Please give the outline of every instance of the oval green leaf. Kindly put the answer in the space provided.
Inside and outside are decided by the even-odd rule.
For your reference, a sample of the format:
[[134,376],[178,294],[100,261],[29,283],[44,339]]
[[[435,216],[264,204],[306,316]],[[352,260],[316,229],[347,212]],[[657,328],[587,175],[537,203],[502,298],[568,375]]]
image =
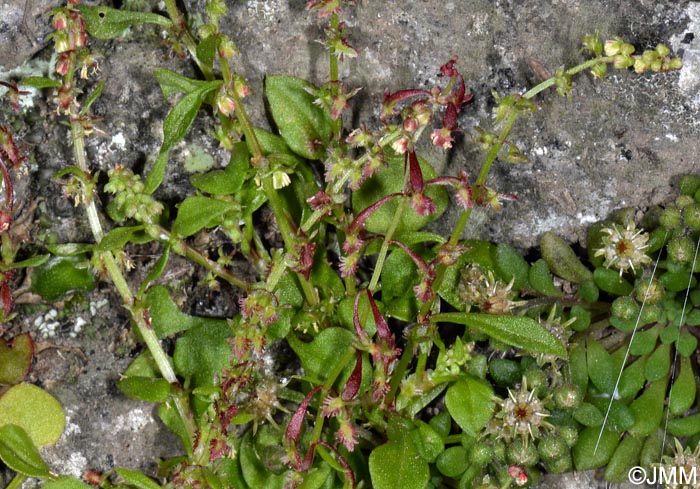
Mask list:
[[32,439],[22,427],[10,423],[0,427],[0,458],[8,467],[16,472],[26,476],[44,478],[50,475],[49,468],[42,458]]
[[42,389],[32,384],[18,384],[9,389],[0,399],[0,425],[16,425],[22,428],[31,439],[34,445],[41,447],[56,443],[63,432],[65,425],[65,416],[59,402],[52,396]]
[[272,116],[282,137],[290,148],[297,154],[308,159],[321,159],[325,153],[325,147],[330,138],[332,130],[332,123],[329,112],[325,109],[315,104],[316,97],[311,93],[317,90],[313,85],[301,79],[286,75],[273,75],[267,77],[265,81],[265,92]]
[[375,448],[369,456],[369,470],[373,488],[378,489],[424,489],[428,482],[430,473],[428,464],[420,455],[414,446],[410,436],[406,435]]
[[493,398],[494,394],[490,385],[473,378],[467,377],[456,382],[449,387],[445,396],[445,402],[449,413],[463,431],[473,436],[477,436],[483,427],[488,423],[492,416],[495,405]]

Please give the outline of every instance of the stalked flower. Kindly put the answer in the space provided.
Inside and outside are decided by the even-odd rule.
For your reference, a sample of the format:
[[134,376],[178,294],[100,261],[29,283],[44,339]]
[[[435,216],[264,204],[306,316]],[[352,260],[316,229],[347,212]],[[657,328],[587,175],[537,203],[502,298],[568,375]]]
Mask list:
[[631,220],[623,230],[620,225],[614,224],[601,230],[603,235],[602,240],[603,247],[596,251],[595,256],[602,256],[605,258],[604,265],[607,268],[613,267],[618,269],[621,275],[625,272],[630,269],[635,272],[637,267],[641,267],[647,265],[652,259],[644,252],[649,246],[648,241],[649,235],[641,230],[636,230],[635,223]]
[[431,134],[431,139],[432,143],[436,146],[442,147],[444,149],[450,149],[454,141],[451,130],[446,127],[441,127],[443,128],[435,129]]

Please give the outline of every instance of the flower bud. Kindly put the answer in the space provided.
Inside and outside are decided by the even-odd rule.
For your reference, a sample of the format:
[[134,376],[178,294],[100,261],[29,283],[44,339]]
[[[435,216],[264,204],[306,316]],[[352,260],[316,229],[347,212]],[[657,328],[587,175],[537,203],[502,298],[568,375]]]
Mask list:
[[218,50],[219,54],[222,58],[232,58],[238,54],[238,50],[232,40],[225,36],[223,36],[219,42]]
[[527,467],[535,465],[539,460],[539,455],[534,443],[527,443],[521,438],[516,438],[511,443],[507,450],[507,459],[509,463],[525,466]]
[[640,310],[639,304],[631,297],[627,296],[619,297],[613,301],[612,308],[612,315],[617,318],[624,320],[636,319]]
[[660,225],[667,230],[671,230],[677,228],[681,223],[681,213],[679,209],[675,207],[667,207],[660,213],[659,218]]
[[672,239],[667,245],[668,258],[672,261],[681,264],[689,263],[694,258],[694,246],[692,240],[686,236],[679,236]]
[[230,117],[234,114],[236,106],[235,100],[233,98],[228,92],[225,86],[222,85],[217,94],[216,99],[216,104],[217,110],[225,116]]
[[556,389],[554,396],[554,400],[557,406],[563,409],[575,409],[582,403],[582,394],[580,388],[574,384],[566,384]]
[[550,462],[563,457],[569,453],[569,448],[563,438],[556,436],[550,436],[540,440],[537,446],[540,457],[546,462]]

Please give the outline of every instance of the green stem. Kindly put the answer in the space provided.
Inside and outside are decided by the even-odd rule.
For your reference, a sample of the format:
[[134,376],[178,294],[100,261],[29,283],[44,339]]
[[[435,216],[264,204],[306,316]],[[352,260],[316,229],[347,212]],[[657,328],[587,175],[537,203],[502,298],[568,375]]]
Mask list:
[[[334,368],[324,383],[323,388],[321,392],[329,392],[338,377],[343,371],[351,359],[355,357],[355,348],[347,348],[345,353],[336,364]],[[310,442],[312,444],[320,440],[322,433],[324,421],[324,418],[321,413],[320,408],[316,416],[316,420]]]
[[387,394],[385,402],[389,404],[393,401],[397,393],[398,389],[410,362],[413,356],[413,343],[409,340],[403,351],[400,359],[391,377],[389,394]]
[[383,240],[383,241],[368,289],[372,292],[376,290],[383,267],[388,251],[390,243],[395,232],[405,211],[406,203],[409,197],[400,197],[400,202],[393,217],[391,224]]
[[177,7],[176,0],[165,0],[165,7],[180,39],[182,40],[190,55],[197,65],[205,79],[208,81],[214,80],[214,76],[212,70],[201,62],[197,55],[197,42],[190,33],[187,27],[187,22],[184,16]]
[[19,489],[27,478],[28,477],[22,474],[16,474],[15,476],[5,489]]
[[[177,384],[178,381],[168,357],[147,320],[147,316],[142,313],[132,314],[132,319],[144,342],[147,346],[163,378],[172,384]],[[111,252],[104,252],[97,255],[112,280],[126,307],[132,312],[135,304],[134,296],[126,281],[118,264]],[[72,104],[68,114],[70,124],[74,158],[78,167],[85,173],[89,175],[88,165],[85,151],[84,132],[78,118],[77,106]],[[101,241],[104,235],[93,196],[85,187],[82,196],[92,234],[97,244]],[[69,68],[63,80],[64,86],[73,86],[76,67],[76,56],[74,52],[69,59]],[[178,411],[186,412],[177,398]],[[189,434],[193,436],[195,431],[191,430]],[[185,415],[184,422],[189,418]]]
[[176,242],[176,245],[172,247],[173,251],[188,258],[203,267],[214,275],[241,289],[248,290],[250,285],[246,280],[236,275],[218,263],[209,258],[197,249],[192,247],[182,240],[173,235],[170,231],[162,227],[158,227],[158,240],[166,244]]
[[[329,60],[330,82],[331,96],[335,97],[339,95],[339,64],[335,49],[331,47],[329,51]],[[338,142],[342,134],[342,117],[337,117],[339,118],[333,121],[333,136]],[[340,22],[339,17],[336,13],[332,13],[330,29],[332,33],[338,30]]]

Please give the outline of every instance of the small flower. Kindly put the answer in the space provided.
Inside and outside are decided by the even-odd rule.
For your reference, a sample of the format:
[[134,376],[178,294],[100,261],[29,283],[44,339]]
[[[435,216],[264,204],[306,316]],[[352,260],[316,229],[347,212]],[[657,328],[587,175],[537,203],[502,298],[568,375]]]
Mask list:
[[620,276],[629,269],[636,273],[636,267],[641,267],[650,263],[651,259],[644,251],[649,247],[648,243],[649,235],[641,230],[636,230],[635,223],[631,220],[623,230],[620,226],[614,224],[601,230],[604,235],[602,238],[603,247],[597,250],[594,256],[604,256],[605,260],[603,265],[607,268],[613,267],[619,269]]
[[329,395],[323,400],[323,404],[321,410],[321,415],[324,417],[334,417],[340,414],[341,410],[345,409],[345,404],[341,397],[334,397]]
[[528,477],[525,471],[521,466],[515,465],[511,465],[508,469],[508,474],[514,481],[517,486],[524,486],[528,481]]
[[450,129],[444,127],[434,130],[431,134],[431,139],[432,143],[436,146],[442,147],[444,149],[451,149],[454,141]]
[[527,384],[524,380],[517,391],[508,390],[508,397],[500,402],[500,410],[495,416],[503,420],[504,431],[509,431],[509,437],[521,436],[526,444],[528,437],[534,440],[539,437],[539,433],[540,429],[551,429],[554,427],[545,420],[550,414],[544,407],[544,402],[536,396],[537,389],[527,390]]
[[345,448],[351,453],[354,449],[354,448],[358,442],[358,433],[356,428],[351,421],[347,420],[341,420],[339,428],[336,433],[336,439],[345,446]]
[[411,208],[415,210],[415,212],[422,216],[434,214],[438,210],[434,202],[431,198],[427,196],[423,193],[415,193],[411,198],[410,204]]

